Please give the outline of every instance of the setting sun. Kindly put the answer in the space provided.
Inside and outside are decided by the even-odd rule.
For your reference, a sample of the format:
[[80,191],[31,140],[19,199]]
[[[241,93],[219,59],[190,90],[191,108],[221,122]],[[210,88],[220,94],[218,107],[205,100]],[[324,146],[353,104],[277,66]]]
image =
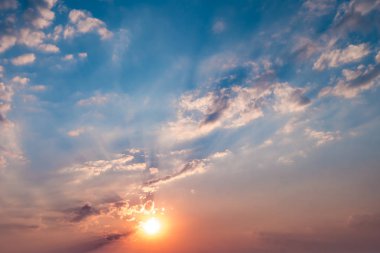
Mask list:
[[161,228],[161,221],[154,217],[151,218],[141,224],[141,226],[144,232],[149,235],[154,235],[160,232]]

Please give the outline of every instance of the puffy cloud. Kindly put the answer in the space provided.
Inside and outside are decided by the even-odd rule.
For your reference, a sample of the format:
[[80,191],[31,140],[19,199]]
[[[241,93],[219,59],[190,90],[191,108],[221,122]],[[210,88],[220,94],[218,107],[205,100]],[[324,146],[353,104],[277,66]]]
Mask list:
[[25,77],[16,76],[12,78],[11,81],[11,82],[20,84],[25,85],[30,81],[30,79],[26,77]]
[[36,59],[36,58],[35,54],[31,53],[27,54],[21,55],[12,59],[11,60],[12,64],[18,66],[25,65],[33,63]]
[[380,84],[379,80],[380,72],[380,64],[374,65],[376,66],[371,65],[365,66],[360,64],[355,70],[348,70],[346,69],[342,71],[343,79],[338,80],[337,85],[333,87],[329,86],[324,88],[320,91],[319,96],[321,97],[329,95],[338,96],[348,98],[354,98],[362,92],[378,86]]
[[273,106],[276,111],[284,113],[287,113],[303,111],[311,102],[309,98],[304,95],[306,90],[302,88],[296,88],[291,86],[287,83],[279,83],[274,86],[273,92],[276,98],[276,101]]
[[0,35],[0,53],[1,53],[7,50],[15,45],[17,40],[16,36],[12,35]]
[[57,0],[42,0],[38,1],[34,1],[35,6],[31,7],[32,8],[27,9],[24,15],[26,21],[31,23],[34,27],[38,29],[42,29],[47,27],[51,24],[55,17],[55,13],[51,10],[54,6],[56,4]]
[[0,3],[0,10],[15,9],[17,9],[19,5],[17,0],[2,0]]
[[375,57],[376,62],[380,64],[380,50]]
[[68,54],[64,56],[63,59],[63,60],[68,61],[74,60],[74,55],[72,54]]
[[367,44],[363,43],[356,45],[350,45],[344,49],[338,49],[322,53],[318,59],[314,64],[313,68],[320,71],[325,69],[327,67],[337,67],[341,65],[359,60],[370,53],[370,51]]
[[72,37],[78,33],[86,34],[84,33],[94,32],[98,34],[102,39],[106,39],[111,38],[112,34],[106,27],[104,22],[96,18],[92,17],[91,13],[86,11],[78,10],[70,10],[69,16],[70,24],[65,27],[64,34],[64,38],[68,38]]

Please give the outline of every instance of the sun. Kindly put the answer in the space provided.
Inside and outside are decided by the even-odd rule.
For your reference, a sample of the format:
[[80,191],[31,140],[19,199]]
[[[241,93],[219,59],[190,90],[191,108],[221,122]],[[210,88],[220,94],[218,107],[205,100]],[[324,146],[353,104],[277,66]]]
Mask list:
[[141,226],[144,232],[149,235],[154,235],[159,233],[161,229],[161,224],[160,220],[154,217],[150,218],[141,224]]

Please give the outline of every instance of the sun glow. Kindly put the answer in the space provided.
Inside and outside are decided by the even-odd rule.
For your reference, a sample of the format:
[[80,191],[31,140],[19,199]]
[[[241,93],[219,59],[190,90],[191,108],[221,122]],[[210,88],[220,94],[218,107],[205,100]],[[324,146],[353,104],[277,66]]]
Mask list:
[[154,235],[160,232],[161,228],[161,224],[160,220],[154,217],[150,218],[141,224],[141,226],[144,232],[149,235]]

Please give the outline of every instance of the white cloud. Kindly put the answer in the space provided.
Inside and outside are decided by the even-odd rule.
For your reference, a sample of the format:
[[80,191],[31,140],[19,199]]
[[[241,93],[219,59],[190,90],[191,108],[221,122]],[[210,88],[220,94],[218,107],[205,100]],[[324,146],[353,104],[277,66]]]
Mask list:
[[42,1],[36,2],[34,7],[27,10],[25,14],[26,21],[30,22],[35,28],[39,29],[43,29],[49,27],[55,17],[55,13],[51,10],[53,8],[57,1],[55,0],[44,0]]
[[77,103],[78,106],[86,106],[99,105],[103,105],[109,102],[110,100],[114,95],[115,94],[97,94],[93,96],[88,98],[79,100]]
[[88,54],[85,52],[80,52],[82,53],[78,53],[78,57],[82,59],[83,59],[87,58]]
[[145,170],[146,168],[146,162],[134,162],[134,155],[128,154],[116,154],[113,159],[107,160],[101,160],[89,161],[82,164],[79,164],[62,169],[60,173],[76,173],[82,175],[76,178],[80,180],[91,178],[90,177],[98,176],[107,172],[118,171],[124,171],[129,172]]
[[12,78],[11,81],[11,82],[20,84],[25,85],[30,81],[30,79],[26,77],[25,77],[16,76]]
[[0,36],[0,53],[1,53],[12,47],[16,44],[17,38],[15,36],[11,35],[2,35],[4,36]]
[[314,64],[313,69],[319,70],[323,70],[327,67],[337,67],[344,64],[357,61],[370,53],[370,51],[367,44],[363,43],[356,45],[350,45],[344,49],[338,49],[322,53],[318,60]]
[[96,18],[92,17],[91,13],[86,11],[78,10],[71,10],[69,14],[69,18],[71,25],[67,25],[64,31],[64,38],[68,38],[72,37],[78,33],[82,33],[82,34],[86,33],[93,32],[97,33],[102,39],[107,39],[111,37],[112,33],[106,27],[104,22]]
[[52,44],[42,44],[37,48],[40,49],[40,50],[45,52],[56,53],[60,51],[60,50],[56,45]]
[[63,59],[63,60],[68,61],[74,60],[74,55],[72,54],[68,54],[64,56]]
[[371,89],[380,85],[380,64],[375,65],[367,65],[369,66],[359,65],[355,70],[344,69],[342,72],[343,78],[338,80],[336,86],[328,86],[322,89],[319,94],[319,97],[322,97],[330,95],[342,97],[347,98],[353,98],[359,95],[363,91]]
[[318,131],[308,128],[306,130],[305,128],[305,133],[308,137],[317,141],[316,144],[318,146],[322,145],[335,140],[340,139],[340,135],[339,131],[334,132],[322,131]]
[[87,129],[83,127],[81,128],[80,128],[68,131],[67,134],[70,137],[77,137],[84,133],[86,130]]
[[375,57],[376,62],[380,64],[380,50]]
[[235,86],[208,93],[200,97],[198,91],[182,96],[179,101],[176,121],[169,122],[163,131],[164,136],[174,138],[181,141],[195,138],[209,134],[216,129],[221,129],[236,128],[244,126],[256,119],[261,118],[264,114],[263,109],[265,106],[272,107],[274,111],[282,113],[292,113],[302,111],[310,104],[310,100],[304,96],[305,90],[301,88],[292,87],[289,83],[277,83],[264,87],[247,87]]
[[18,66],[25,65],[33,63],[36,59],[36,56],[32,53],[28,53],[30,54],[19,55],[21,56],[16,57],[11,60],[12,64]]
[[284,113],[287,113],[303,111],[310,104],[310,100],[303,94],[307,91],[302,88],[291,87],[288,83],[279,83],[274,86],[273,92],[276,97],[276,101],[273,106],[276,111]]

